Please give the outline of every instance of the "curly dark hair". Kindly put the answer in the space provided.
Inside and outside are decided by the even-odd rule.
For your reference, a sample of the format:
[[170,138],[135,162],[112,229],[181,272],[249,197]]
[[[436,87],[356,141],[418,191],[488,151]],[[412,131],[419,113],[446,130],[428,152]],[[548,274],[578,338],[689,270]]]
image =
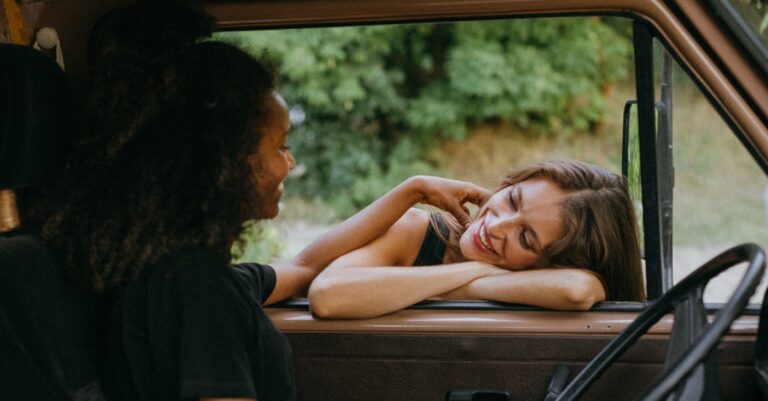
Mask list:
[[228,262],[231,248],[246,220],[259,217],[260,198],[248,159],[256,151],[261,135],[260,129],[269,119],[267,104],[275,89],[275,73],[270,63],[257,60],[234,46],[214,41],[197,41],[191,38],[188,42],[148,49],[140,44],[110,47],[99,55],[83,135],[75,144],[73,156],[62,182],[67,188],[63,201],[43,226],[42,236],[63,258],[69,274],[77,282],[100,292],[120,284],[165,255],[190,247],[203,247]]

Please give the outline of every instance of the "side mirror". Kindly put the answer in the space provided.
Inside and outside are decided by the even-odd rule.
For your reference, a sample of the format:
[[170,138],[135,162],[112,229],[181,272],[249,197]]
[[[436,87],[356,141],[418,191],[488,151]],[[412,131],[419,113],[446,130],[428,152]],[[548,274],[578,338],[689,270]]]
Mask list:
[[[623,114],[622,147],[622,175],[627,179],[629,195],[635,207],[639,233],[643,233],[643,218],[640,145],[638,122],[637,100],[628,100],[625,104]],[[669,209],[669,220],[663,225],[670,230],[668,235],[671,239],[671,218],[672,181],[674,177],[672,165],[671,142],[668,107],[662,102],[655,102],[655,122],[657,126],[657,161],[661,175],[666,179],[660,177],[660,181],[670,183],[667,185],[659,188],[659,194],[663,205],[667,205]],[[641,251],[644,255],[644,237],[640,234],[640,245]]]

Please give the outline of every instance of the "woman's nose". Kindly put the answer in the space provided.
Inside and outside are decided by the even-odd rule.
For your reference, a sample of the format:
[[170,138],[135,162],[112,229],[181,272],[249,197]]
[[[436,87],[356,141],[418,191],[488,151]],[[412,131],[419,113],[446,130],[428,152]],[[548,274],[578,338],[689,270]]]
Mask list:
[[508,230],[514,227],[518,220],[518,213],[505,213],[493,216],[487,224],[489,234],[494,237],[499,238],[503,238]]

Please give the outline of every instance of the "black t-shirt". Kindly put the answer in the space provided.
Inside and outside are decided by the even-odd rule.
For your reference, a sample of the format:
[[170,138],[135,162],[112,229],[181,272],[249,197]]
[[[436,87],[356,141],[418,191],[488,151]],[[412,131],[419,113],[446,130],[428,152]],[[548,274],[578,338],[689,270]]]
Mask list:
[[202,250],[188,250],[162,259],[158,264],[146,269],[136,278],[115,292],[109,319],[108,344],[112,388],[122,400],[165,400],[196,399],[202,397],[247,397],[265,401],[296,400],[289,344],[285,337],[277,331],[260,306],[268,298],[275,286],[275,271],[267,265],[245,264],[226,266],[211,254]]

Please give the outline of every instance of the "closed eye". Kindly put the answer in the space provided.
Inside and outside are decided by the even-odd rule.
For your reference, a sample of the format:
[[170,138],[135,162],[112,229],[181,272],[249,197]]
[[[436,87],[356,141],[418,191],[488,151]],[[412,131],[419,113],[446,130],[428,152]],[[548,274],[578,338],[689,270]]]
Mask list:
[[526,250],[532,250],[532,248],[526,236],[527,230],[523,229],[520,230],[519,240],[522,248]]
[[515,187],[509,191],[509,199],[510,205],[513,211],[517,211],[519,208],[519,201],[520,193],[519,188]]
[[[523,249],[537,253],[540,253],[538,243],[538,237],[536,232],[527,225],[523,225],[520,230],[519,239],[520,244]],[[513,211],[521,210],[523,206],[522,192],[519,187],[515,187],[510,192],[510,201]]]

